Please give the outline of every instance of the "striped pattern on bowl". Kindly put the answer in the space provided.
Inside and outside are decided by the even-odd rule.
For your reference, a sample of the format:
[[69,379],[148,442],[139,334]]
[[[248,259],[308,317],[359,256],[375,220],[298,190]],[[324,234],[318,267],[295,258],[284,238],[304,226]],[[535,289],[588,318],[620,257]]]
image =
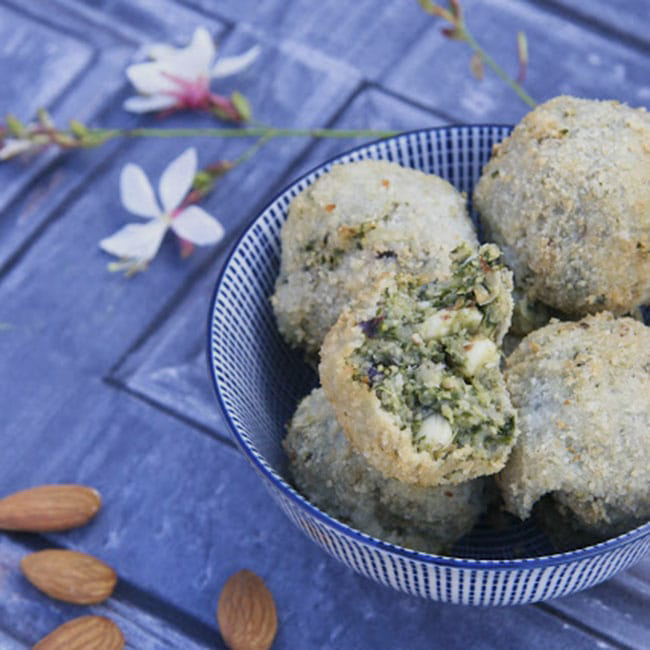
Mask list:
[[650,549],[650,523],[603,543],[572,552],[556,554],[534,522],[510,522],[496,530],[488,525],[480,526],[453,548],[453,557],[437,556],[405,549],[371,537],[335,520],[310,503],[290,485],[286,457],[281,443],[287,423],[300,399],[317,383],[315,373],[302,362],[302,354],[288,347],[277,331],[270,300],[280,261],[280,232],[292,199],[334,164],[369,158],[385,159],[443,177],[471,198],[471,192],[494,145],[508,135],[512,127],[480,125],[436,128],[416,131],[360,147],[333,159],[297,180],[274,199],[249,227],[235,247],[216,286],[210,315],[209,340],[210,364],[217,395],[236,442],[262,478],[268,490],[292,522],[331,555],[359,573],[395,589],[432,600],[473,605],[512,605],[551,599],[593,586],[640,560]]

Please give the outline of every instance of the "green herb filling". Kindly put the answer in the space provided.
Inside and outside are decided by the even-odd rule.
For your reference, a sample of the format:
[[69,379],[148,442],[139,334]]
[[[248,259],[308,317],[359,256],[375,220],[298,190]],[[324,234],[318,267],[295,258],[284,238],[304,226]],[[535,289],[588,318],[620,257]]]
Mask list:
[[510,297],[505,267],[500,262],[500,251],[495,245],[484,245],[477,252],[465,244],[452,252],[452,275],[449,280],[420,284],[412,278],[401,278],[383,293],[373,319],[359,323],[366,339],[350,360],[355,368],[354,378],[368,385],[386,410],[396,415],[401,428],[410,427],[416,447],[440,457],[451,444],[479,446],[489,449],[511,442],[514,431],[514,416],[505,395],[499,367],[501,355],[496,341],[510,312]]

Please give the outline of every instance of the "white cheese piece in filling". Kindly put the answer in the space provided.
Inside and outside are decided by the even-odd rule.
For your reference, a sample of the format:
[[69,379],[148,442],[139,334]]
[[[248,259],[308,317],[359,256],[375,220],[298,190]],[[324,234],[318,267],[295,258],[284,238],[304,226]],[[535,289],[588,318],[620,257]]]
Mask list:
[[499,353],[497,347],[494,342],[486,338],[478,338],[469,342],[465,348],[465,356],[463,364],[463,370],[466,375],[471,377],[476,375],[480,369],[487,365],[493,365],[497,363],[499,359]]
[[443,309],[434,313],[421,323],[418,333],[425,341],[435,338],[439,338],[450,333],[455,333],[464,328],[470,331],[475,331],[479,326],[483,317],[479,310],[472,308],[462,308],[457,310]]
[[419,327],[419,335],[426,341],[434,338],[438,338],[448,333],[452,325],[452,315],[450,310],[442,310],[436,312],[423,321]]
[[423,420],[420,428],[419,435],[423,438],[424,446],[439,447],[443,447],[449,445],[453,439],[453,435],[451,427],[448,421],[442,416],[438,414],[433,414]]
[[435,364],[428,360],[423,362],[416,372],[416,380],[424,385],[428,387],[435,387],[439,386],[443,378],[445,368],[443,364]]

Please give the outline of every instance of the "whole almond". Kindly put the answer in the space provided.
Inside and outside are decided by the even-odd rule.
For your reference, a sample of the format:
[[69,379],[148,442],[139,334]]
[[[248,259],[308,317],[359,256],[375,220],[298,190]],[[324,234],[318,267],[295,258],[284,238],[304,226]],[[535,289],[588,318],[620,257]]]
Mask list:
[[30,532],[45,532],[60,531],[83,525],[91,519],[99,510],[101,503],[100,495],[95,489],[80,485],[44,485],[19,491],[0,499],[0,529]]
[[76,604],[94,604],[106,600],[112,593],[117,581],[117,576],[114,570],[99,559],[84,553],[67,550],[44,550],[24,556],[21,561],[21,568],[26,578],[36,587],[53,598]]
[[84,616],[69,621],[61,625],[45,637],[34,646],[32,650],[122,650],[125,645],[125,639],[120,629],[114,622],[107,618],[98,616]]
[[266,650],[271,647],[277,631],[277,615],[273,596],[262,579],[251,571],[244,569],[232,575],[225,584],[220,594],[217,611],[217,618],[221,634],[227,646],[232,650]]

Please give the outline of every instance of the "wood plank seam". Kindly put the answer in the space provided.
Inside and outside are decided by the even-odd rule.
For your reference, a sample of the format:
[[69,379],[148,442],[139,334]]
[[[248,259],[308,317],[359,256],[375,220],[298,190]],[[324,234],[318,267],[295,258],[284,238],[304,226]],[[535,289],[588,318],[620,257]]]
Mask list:
[[[77,32],[48,20],[42,15],[33,14],[25,10],[24,4],[15,4],[10,0],[5,0],[2,4],[29,21],[37,23],[58,33],[61,32],[67,36],[85,45],[91,49],[92,53],[88,60],[73,78],[63,85],[56,96],[46,108],[50,111],[55,110],[69,94],[70,95],[79,84],[83,78],[94,66],[100,57],[100,51],[93,42],[87,39],[83,33]],[[18,116],[20,120],[27,120],[33,116]]]
[[[309,157],[319,142],[319,138],[310,138],[308,146],[293,159],[286,170],[280,177],[276,185],[277,190],[274,195],[282,193],[286,187],[295,180],[297,171]],[[325,128],[336,128],[337,122],[350,107],[353,102],[369,87],[370,83],[363,78],[353,90],[345,101],[322,127]],[[259,214],[260,209],[256,214]]]
[[[191,418],[190,416],[175,409],[164,402],[156,400],[146,394],[131,387],[123,380],[119,378],[106,376],[103,380],[106,385],[119,390],[130,396],[167,415],[185,424],[200,433],[206,435],[215,441],[230,447],[239,453],[239,449],[232,439],[229,432],[223,432],[216,431]],[[209,381],[209,370],[206,364],[206,382]],[[215,400],[214,409],[219,408]]]
[[551,13],[585,29],[608,39],[616,41],[620,44],[637,50],[645,54],[650,53],[650,40],[642,39],[632,33],[604,23],[594,16],[569,7],[554,0],[523,0],[538,9]]
[[[129,24],[128,26],[116,21],[107,26],[105,14],[82,0],[54,0],[59,6],[64,7],[80,19],[84,20],[93,25],[96,29],[101,29],[107,33],[123,39],[125,43],[137,45],[152,41],[145,33]],[[207,18],[223,23],[224,29],[220,36],[224,40],[236,25],[232,20],[218,18],[194,7],[189,7],[194,13],[201,14]]]
[[[188,276],[187,281],[183,283],[147,327],[140,334],[120,357],[110,369],[105,379],[120,383],[121,381],[116,375],[129,357],[138,349],[143,346],[154,333],[164,326],[165,321],[174,313],[182,296],[188,295],[213,264],[224,251],[230,249],[241,237],[257,214],[268,204],[272,197],[281,192],[289,181],[291,172],[296,161],[303,158],[317,141],[313,138],[306,141],[305,147],[287,163],[275,186],[269,190],[269,196],[262,197],[253,207],[250,211],[250,218],[240,223],[231,231],[226,233],[216,250]],[[357,87],[354,87],[343,103],[346,108],[356,95]],[[324,126],[327,128],[333,124],[335,118],[329,118]],[[206,337],[210,320],[206,320]],[[334,116],[340,115],[338,110]]]
[[233,26],[245,23],[242,21],[237,21],[230,18],[225,15],[218,10],[213,8],[207,9],[198,4],[194,3],[190,0],[176,0],[177,4],[178,4],[192,10],[205,16]]
[[[173,315],[180,304],[184,295],[189,295],[193,288],[211,267],[223,252],[235,243],[249,224],[245,223],[225,234],[219,245],[206,259],[187,275],[187,278],[145,327],[117,359],[104,377],[105,381],[119,383],[123,382],[118,375],[121,368],[126,362],[129,357],[146,344],[149,339],[164,326],[168,319]],[[208,319],[205,323],[206,339],[207,337]],[[206,303],[206,319],[207,317],[207,301]]]
[[[234,24],[244,24],[244,21],[237,22],[228,17],[217,9],[214,9],[212,6],[208,9],[201,6],[191,0],[176,0],[178,4],[185,6],[195,11],[199,11],[222,22],[234,22]],[[419,27],[412,36],[412,41],[415,42],[432,26],[424,19]],[[263,32],[269,37],[274,38],[274,35],[268,32]],[[383,75],[387,75],[388,69],[384,69]],[[325,54],[324,50],[314,49]],[[263,29],[256,25],[255,29]]]
[[[163,618],[167,624],[180,634],[202,644],[213,644],[219,638],[217,629],[208,625],[202,620],[178,608],[162,598],[154,595],[120,576],[119,566],[113,566],[118,575],[118,582],[114,592],[109,599],[100,605],[101,609],[105,609],[109,612],[115,608],[111,603],[120,603],[146,613],[155,618]],[[20,533],[3,533],[11,542],[25,549],[25,554],[50,549],[63,550],[69,548],[61,542],[65,537],[64,532],[51,536],[38,534]],[[41,598],[44,607],[51,603],[48,597],[38,592],[34,588],[31,592],[34,596],[34,600]],[[218,585],[214,585],[214,607],[216,611]],[[15,637],[12,633],[11,637],[30,646],[30,640]],[[83,615],[85,608],[78,606],[79,615]],[[20,567],[16,564],[15,571],[17,575],[21,572]]]
[[[48,12],[45,15],[42,11],[42,4],[37,4],[34,8],[30,5],[28,0],[18,3],[13,0],[3,0],[3,5],[20,14],[27,19],[75,39],[83,42],[91,47],[96,48],[95,44],[91,41],[88,41],[84,33],[76,31],[64,22],[58,22],[52,17],[61,18],[54,12]],[[102,28],[105,31],[109,31],[106,26],[97,24],[92,27]],[[135,41],[124,39],[122,44],[135,44]]]
[[[0,267],[0,282],[12,270],[29,251],[34,243],[38,241],[48,229],[66,213],[68,207],[78,199],[86,190],[86,186],[75,185],[61,199],[58,203],[50,208],[50,214],[29,237],[24,240]],[[89,184],[98,176],[104,173],[118,156],[127,148],[128,142],[118,144],[116,149],[100,162],[86,179]],[[51,163],[28,184],[26,191],[40,182],[42,178],[56,166],[61,157],[56,156]],[[7,207],[6,212],[10,212],[12,207],[21,199],[17,197]]]
[[380,91],[386,95],[413,107],[414,108],[428,112],[446,122],[451,123],[458,123],[459,117],[448,113],[435,107],[405,96],[398,91],[383,86],[374,82],[370,82],[369,87]]
[[[141,40],[133,36],[133,32],[117,29],[123,25],[115,21],[107,23],[105,16],[102,18],[102,14],[85,3],[80,3],[72,7],[69,3],[62,3],[57,0],[52,1],[66,10],[76,18],[81,21],[86,23],[94,29],[100,30],[111,37],[120,40],[122,44],[136,46],[142,43]],[[11,2],[15,0],[3,0],[6,2]],[[38,12],[38,7],[34,11]]]
[[589,635],[602,642],[622,650],[635,650],[633,646],[623,644],[619,641],[613,638],[603,631],[594,629],[593,627],[566,613],[558,610],[548,603],[543,602],[541,603],[536,603],[532,606],[541,610],[559,619],[565,623],[580,630]]

